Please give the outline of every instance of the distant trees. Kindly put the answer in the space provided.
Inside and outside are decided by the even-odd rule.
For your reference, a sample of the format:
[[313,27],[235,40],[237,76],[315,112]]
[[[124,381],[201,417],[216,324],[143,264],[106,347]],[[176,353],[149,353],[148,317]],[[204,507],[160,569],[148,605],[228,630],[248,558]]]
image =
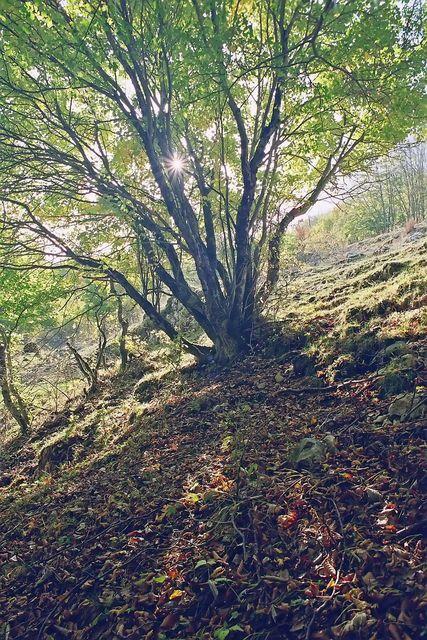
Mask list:
[[[41,327],[48,319],[51,303],[58,293],[62,292],[60,284],[56,280],[52,273],[43,273],[38,271],[26,276],[17,269],[13,270],[0,268],[0,393],[5,409],[18,424],[23,433],[27,432],[30,426],[31,416],[19,387],[19,379],[20,373],[18,367],[14,366],[14,341],[19,331],[31,329],[35,323]],[[6,239],[0,237],[0,243]]]
[[[409,143],[404,145],[399,145],[395,161],[395,170],[392,179],[397,180],[400,187],[397,199],[397,204],[394,208],[396,212],[396,222],[401,222],[402,215],[406,221],[412,220],[419,222],[427,217],[427,173],[426,150],[426,143],[418,144]],[[398,210],[400,207],[400,215]]]
[[391,156],[378,164],[372,176],[367,175],[370,183],[365,193],[348,202],[345,213],[346,217],[345,225],[347,237],[351,239],[358,239],[364,236],[373,235],[391,230],[398,225],[410,220],[416,222],[426,218],[427,187],[427,167],[425,161],[425,145],[409,143],[399,146]]
[[[122,368],[126,367],[128,359],[126,339],[129,326],[127,298],[115,291],[107,277],[99,277],[94,280],[74,269],[67,271],[50,267],[34,269],[24,261],[15,260],[14,268],[0,267],[0,401],[0,405],[9,417],[18,424],[23,434],[28,431],[37,410],[37,398],[42,380],[48,384],[50,391],[58,391],[69,400],[69,396],[60,389],[68,386],[71,381],[76,379],[74,368],[69,366],[71,358],[86,383],[86,391],[90,392],[97,384],[100,370],[105,364],[107,337],[117,339]],[[26,360],[26,347],[30,346],[30,352],[43,372],[51,359],[49,344],[50,338],[56,334],[61,336],[55,346],[64,347],[69,340],[70,358],[66,358],[69,368],[64,377],[52,375],[46,378],[45,374],[34,371],[29,379]],[[8,249],[15,246],[10,235],[3,233],[0,237],[0,254],[7,256]],[[47,401],[39,409],[43,411],[53,406]],[[64,366],[60,369],[63,374],[68,368]],[[42,360],[38,358],[43,351]]]
[[[412,142],[398,145],[388,158],[383,159],[370,171],[364,174],[358,179],[361,190],[360,194],[348,200],[333,212],[313,221],[311,232],[310,247],[313,248],[317,242],[322,242],[322,236],[328,244],[333,238],[337,241],[352,242],[393,230],[396,226],[419,222],[427,217],[427,178],[426,147],[424,143]],[[305,231],[311,231],[305,227]]]
[[[0,7],[0,181],[4,212],[3,223],[15,236],[20,260],[24,255],[33,268],[78,268],[104,276],[129,297],[173,340],[180,339],[189,353],[226,363],[249,344],[253,328],[279,277],[281,239],[290,223],[310,209],[326,186],[333,189],[338,178],[362,169],[405,137],[415,124],[422,97],[422,9],[414,0],[358,0],[351,2],[284,0],[179,0],[144,2],[137,0],[82,0],[22,2],[3,0]],[[158,292],[176,297],[213,343],[213,349],[192,343],[163,315]],[[8,255],[12,267],[17,257]]]

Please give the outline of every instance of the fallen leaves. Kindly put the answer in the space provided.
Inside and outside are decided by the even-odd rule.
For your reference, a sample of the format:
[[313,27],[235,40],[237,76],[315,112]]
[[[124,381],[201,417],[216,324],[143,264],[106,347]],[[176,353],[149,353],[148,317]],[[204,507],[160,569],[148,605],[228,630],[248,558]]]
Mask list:
[[279,530],[285,531],[290,528],[294,526],[298,521],[299,517],[298,511],[294,509],[290,511],[287,515],[281,515],[277,518],[277,522]]
[[176,613],[172,612],[167,615],[163,620],[160,626],[161,629],[166,630],[171,630],[177,623],[179,619],[179,615]]
[[[420,458],[416,433],[404,427],[385,432],[382,440],[392,456],[366,452],[371,442],[381,437],[381,426],[372,431],[362,420],[372,401],[366,393],[331,396],[327,402],[304,394],[253,400],[259,377],[265,390],[276,384],[277,368],[250,358],[243,373],[239,366],[215,379],[198,377],[191,381],[201,399],[200,411],[188,406],[189,389],[173,398],[173,417],[166,417],[162,406],[124,448],[115,450],[115,461],[74,477],[52,478],[46,495],[37,503],[27,502],[28,514],[19,509],[22,527],[12,532],[17,513],[5,502],[5,543],[0,556],[0,635],[34,640],[44,619],[47,638],[59,640],[68,634],[74,640],[123,638],[152,640],[209,638],[235,640],[248,636],[305,640],[309,624],[311,639],[353,638],[414,640],[424,623],[422,605],[424,548],[416,533],[402,538],[396,533],[418,522],[422,497],[418,483]],[[306,469],[290,463],[289,450],[305,437],[331,445],[328,451]],[[213,410],[204,410],[204,391],[218,394]],[[27,493],[32,500],[43,483],[39,482]],[[321,425],[326,425],[333,438],[328,439]],[[279,371],[285,380],[288,374],[284,365]]]
[[[357,612],[350,620],[346,622],[341,625],[332,627],[332,630],[335,636],[339,638],[343,638],[353,633],[357,632],[361,632],[368,624],[368,615],[364,612]],[[375,623],[374,619],[372,622]]]

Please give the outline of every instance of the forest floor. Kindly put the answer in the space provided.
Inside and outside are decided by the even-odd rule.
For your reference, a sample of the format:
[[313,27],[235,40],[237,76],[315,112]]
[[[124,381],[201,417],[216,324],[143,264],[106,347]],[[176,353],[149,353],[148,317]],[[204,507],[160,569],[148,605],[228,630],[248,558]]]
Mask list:
[[226,371],[188,368],[164,371],[135,362],[127,373],[106,378],[97,392],[76,409],[52,418],[26,438],[13,438],[4,444],[0,461],[0,638],[13,640],[184,639],[217,640],[325,640],[339,638],[410,640],[423,637],[426,619],[423,574],[425,519],[422,512],[425,394],[425,335],[426,243],[424,239],[338,264],[309,268],[282,289],[275,316],[286,329],[273,335],[263,352],[257,351]]

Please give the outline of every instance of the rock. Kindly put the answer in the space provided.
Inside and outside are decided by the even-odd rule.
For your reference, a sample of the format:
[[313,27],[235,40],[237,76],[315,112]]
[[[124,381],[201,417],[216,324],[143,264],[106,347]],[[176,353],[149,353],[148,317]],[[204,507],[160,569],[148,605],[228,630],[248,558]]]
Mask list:
[[303,438],[291,452],[290,457],[291,461],[298,465],[301,463],[305,462],[310,464],[314,462],[319,462],[323,460],[326,454],[327,450],[326,446],[321,441],[314,438]]
[[385,358],[390,358],[390,355],[400,352],[398,355],[393,355],[387,365],[379,369],[378,373],[384,377],[379,383],[382,397],[401,393],[413,389],[416,376],[416,369],[418,365],[418,358],[411,352],[401,353],[407,349],[407,345],[403,342],[397,342],[387,348],[384,352]]
[[369,502],[374,503],[382,502],[383,498],[382,494],[378,491],[375,489],[368,487],[366,489],[366,494]]
[[39,352],[39,348],[36,342],[29,342],[23,345],[23,353],[28,354],[38,354]]
[[388,413],[391,418],[397,418],[401,420],[408,418],[415,420],[424,416],[427,412],[426,410],[427,396],[420,394],[407,393],[397,397],[390,405],[389,408]]
[[408,233],[408,234],[404,239],[404,243],[410,242],[414,242],[416,241],[424,238],[424,233],[421,231],[415,231]]
[[398,356],[409,354],[411,351],[409,347],[406,342],[402,341],[396,341],[386,347],[383,351],[383,353],[386,357],[388,359]]
[[358,252],[348,252],[346,256],[346,260],[349,261],[349,262],[358,260],[366,256],[365,255],[365,254]]
[[413,353],[408,353],[403,355],[398,358],[393,359],[393,364],[400,370],[411,369],[415,369],[418,364],[418,359]]
[[312,375],[315,373],[315,368],[313,360],[308,355],[302,354],[295,357],[293,361],[293,371],[296,376],[300,377]]
[[337,449],[336,446],[336,437],[332,434],[328,434],[323,438],[323,442],[330,453],[335,453]]
[[303,466],[305,465],[310,466],[316,463],[322,462],[326,457],[327,453],[336,451],[336,442],[334,436],[329,434],[321,440],[316,438],[307,437],[302,439],[294,449],[290,453],[290,459],[294,464]]
[[380,388],[380,395],[384,397],[401,393],[413,389],[415,377],[415,372],[411,370],[405,371],[388,371],[384,374],[382,379],[379,384]]
[[384,414],[380,415],[378,415],[373,421],[374,424],[381,424],[388,420],[388,415]]
[[375,489],[373,489],[370,487],[366,487],[366,495],[369,501],[373,503],[374,504],[377,502],[381,502],[383,501],[383,497],[382,493],[381,493]]

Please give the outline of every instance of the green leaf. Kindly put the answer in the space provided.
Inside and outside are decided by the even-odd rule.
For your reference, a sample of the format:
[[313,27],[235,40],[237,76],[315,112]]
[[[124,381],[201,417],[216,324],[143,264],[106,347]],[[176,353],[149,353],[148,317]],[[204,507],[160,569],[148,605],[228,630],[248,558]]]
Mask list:
[[188,493],[186,497],[188,497],[191,501],[195,503],[199,502],[200,498],[200,497],[198,494],[194,493]]
[[196,564],[194,568],[197,569],[201,567],[207,566],[207,564],[208,564],[206,560],[199,560]]

